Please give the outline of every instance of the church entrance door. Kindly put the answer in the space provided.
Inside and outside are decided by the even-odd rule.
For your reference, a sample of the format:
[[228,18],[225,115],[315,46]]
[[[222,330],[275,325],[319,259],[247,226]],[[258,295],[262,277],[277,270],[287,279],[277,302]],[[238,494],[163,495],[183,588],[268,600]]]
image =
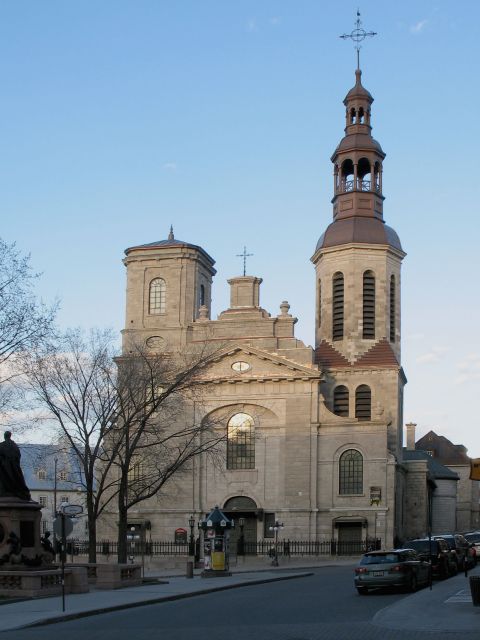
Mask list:
[[223,512],[230,518],[234,520],[235,524],[234,528],[230,532],[230,548],[232,553],[242,554],[256,554],[257,536],[257,517],[258,509],[256,504],[252,499],[242,496],[238,496],[228,500],[223,508]]
[[362,553],[363,548],[362,539],[362,524],[357,522],[353,522],[351,523],[338,523],[338,540],[337,553],[340,555],[354,555]]

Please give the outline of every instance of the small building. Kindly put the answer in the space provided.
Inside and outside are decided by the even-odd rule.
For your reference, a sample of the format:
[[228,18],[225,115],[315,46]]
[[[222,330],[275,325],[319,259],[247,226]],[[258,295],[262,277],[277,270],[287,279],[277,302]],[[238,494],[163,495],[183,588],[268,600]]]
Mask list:
[[85,511],[85,486],[83,480],[83,475],[79,461],[73,450],[62,445],[40,444],[20,444],[21,458],[21,463],[26,483],[30,490],[32,499],[40,504],[42,509],[41,532],[52,531],[55,512],[63,504],[76,504],[84,507],[84,515],[78,517],[73,520],[74,528],[71,537],[84,539],[88,535],[87,522]]
[[415,449],[425,451],[437,462],[447,467],[459,477],[456,486],[456,531],[464,532],[477,529],[480,525],[479,510],[479,482],[470,478],[471,459],[467,454],[466,446],[459,444],[454,444],[444,436],[438,435],[432,430],[415,442]]

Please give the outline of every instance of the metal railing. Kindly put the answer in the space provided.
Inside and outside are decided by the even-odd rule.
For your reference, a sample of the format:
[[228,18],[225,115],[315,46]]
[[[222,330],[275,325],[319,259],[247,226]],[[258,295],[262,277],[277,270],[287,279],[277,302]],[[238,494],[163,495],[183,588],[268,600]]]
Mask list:
[[[284,557],[299,556],[342,555],[359,555],[366,552],[381,548],[381,539],[372,539],[357,541],[340,541],[332,539],[331,540],[315,541],[279,540],[277,547],[277,554]],[[142,541],[137,540],[133,546],[131,542],[127,542],[127,553],[134,551],[135,555],[158,556],[189,556],[189,544],[166,541]],[[244,540],[242,553],[238,553],[238,549],[232,549],[237,555],[260,556],[272,556],[275,552],[274,539],[266,539],[254,542]],[[67,555],[88,555],[88,540],[68,539],[67,544]],[[97,554],[107,556],[116,554],[118,550],[118,541],[101,540],[96,543]]]

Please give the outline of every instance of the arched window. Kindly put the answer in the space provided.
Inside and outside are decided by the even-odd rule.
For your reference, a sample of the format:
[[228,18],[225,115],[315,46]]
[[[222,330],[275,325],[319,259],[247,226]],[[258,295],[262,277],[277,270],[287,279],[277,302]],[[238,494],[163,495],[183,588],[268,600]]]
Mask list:
[[362,191],[371,191],[371,172],[370,163],[368,159],[363,157],[358,161],[357,172],[358,183],[357,188]]
[[363,493],[363,457],[359,451],[351,449],[344,452],[341,456],[339,462],[339,494],[350,494],[358,495]]
[[355,398],[355,416],[358,420],[363,421],[367,421],[371,419],[371,390],[369,386],[365,385],[361,385],[356,389]]
[[228,422],[227,429],[227,469],[233,470],[236,469],[255,469],[255,461],[254,422],[252,417],[245,413],[239,413],[232,416]]
[[352,159],[345,159],[341,166],[341,190],[345,192],[353,191],[354,187],[354,179],[353,181],[354,173],[354,165]]
[[363,275],[363,339],[375,339],[375,277],[373,271],[365,271]]
[[202,283],[200,286],[200,306],[206,305],[205,304],[205,287]]
[[344,417],[349,417],[349,393],[348,389],[343,385],[339,385],[334,390],[334,394],[333,411],[336,415]]
[[333,275],[332,292],[332,336],[333,340],[342,340],[344,336],[344,278],[343,273],[338,272]]
[[166,285],[165,281],[161,278],[156,278],[150,282],[149,301],[149,314],[160,314],[165,313],[166,307]]
[[395,277],[393,274],[390,279],[390,332],[389,330],[390,336],[390,342],[395,342],[395,335],[396,331],[395,322],[396,309],[395,298]]

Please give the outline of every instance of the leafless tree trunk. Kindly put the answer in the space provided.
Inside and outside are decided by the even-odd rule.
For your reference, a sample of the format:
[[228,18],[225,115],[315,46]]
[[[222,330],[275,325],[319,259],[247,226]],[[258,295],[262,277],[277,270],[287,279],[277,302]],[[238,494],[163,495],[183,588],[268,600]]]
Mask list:
[[81,470],[79,482],[85,489],[89,536],[89,562],[96,562],[96,521],[108,503],[115,496],[116,482],[110,483],[110,469],[113,459],[105,460],[102,456],[104,442],[116,424],[118,400],[117,369],[113,359],[115,354],[114,337],[111,332],[93,330],[87,335],[78,330],[68,331],[49,344],[25,354],[22,360],[26,383],[32,400],[41,412],[37,419],[70,449],[78,459]]
[[[211,423],[199,420],[195,414],[194,407],[202,402],[206,381],[206,373],[212,354],[203,349],[184,354],[147,354],[140,348],[132,348],[130,355],[117,359],[119,367],[119,406],[117,429],[111,433],[112,449],[115,453],[111,469],[116,469],[119,480],[118,501],[118,562],[127,562],[127,530],[129,509],[158,494],[170,479],[188,470],[194,458],[204,454],[214,454],[225,437],[225,432],[216,431]],[[108,455],[109,448],[107,444],[104,448]]]

